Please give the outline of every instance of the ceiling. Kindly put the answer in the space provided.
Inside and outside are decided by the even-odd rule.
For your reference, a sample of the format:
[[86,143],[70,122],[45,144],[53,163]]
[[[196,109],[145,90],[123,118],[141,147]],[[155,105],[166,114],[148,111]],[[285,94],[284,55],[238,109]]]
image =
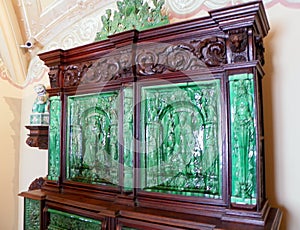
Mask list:
[[[9,80],[10,82],[19,87],[24,87],[32,82],[39,79],[45,73],[45,68],[38,58],[36,54],[41,51],[45,51],[58,48],[66,49],[91,42],[93,41],[97,31],[100,31],[102,23],[101,16],[105,14],[106,9],[116,9],[116,0],[5,0],[0,2],[0,78]],[[252,0],[166,0],[166,9],[172,22],[183,20],[188,18],[202,16],[208,10],[250,1]],[[267,7],[279,3],[293,7],[300,7],[300,0],[263,0]],[[23,48],[26,41],[34,42],[34,46],[30,48]]]

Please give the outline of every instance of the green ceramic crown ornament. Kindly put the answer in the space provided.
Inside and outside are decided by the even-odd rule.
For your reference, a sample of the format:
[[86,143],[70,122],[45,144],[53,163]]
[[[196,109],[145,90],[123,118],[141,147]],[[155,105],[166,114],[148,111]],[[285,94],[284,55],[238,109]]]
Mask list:
[[124,0],[122,1],[117,1],[117,5],[118,11],[112,13],[111,9],[106,9],[106,15],[103,15],[101,18],[103,25],[102,30],[96,34],[95,41],[105,40],[110,35],[133,29],[139,30],[139,31],[152,28],[170,23],[167,15],[163,12],[164,0],[152,0],[153,7],[150,6],[148,2],[144,2],[143,0]]

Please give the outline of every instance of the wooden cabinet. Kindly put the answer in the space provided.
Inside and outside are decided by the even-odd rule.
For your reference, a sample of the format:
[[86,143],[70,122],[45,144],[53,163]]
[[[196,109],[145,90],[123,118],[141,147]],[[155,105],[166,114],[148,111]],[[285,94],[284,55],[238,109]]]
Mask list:
[[133,30],[113,35],[106,40],[67,50],[56,50],[38,55],[50,69],[49,75],[51,86],[48,92],[50,98],[49,159],[48,175],[40,189],[21,193],[25,198],[40,201],[40,225],[42,229],[68,229],[59,225],[65,221],[74,229],[81,229],[85,223],[88,229],[218,229],[279,229],[281,213],[277,208],[271,208],[265,195],[263,110],[262,99],[262,85],[264,57],[263,38],[267,35],[269,27],[262,1],[248,3],[212,11],[206,17],[146,30],[141,32]]

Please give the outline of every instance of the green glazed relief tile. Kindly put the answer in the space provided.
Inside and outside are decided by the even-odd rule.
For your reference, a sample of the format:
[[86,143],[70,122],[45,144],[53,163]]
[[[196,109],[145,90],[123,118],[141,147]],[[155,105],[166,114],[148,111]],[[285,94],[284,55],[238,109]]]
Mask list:
[[24,230],[39,230],[40,228],[40,201],[27,198],[24,199],[25,204],[24,217]]
[[222,167],[221,144],[221,107],[220,80],[212,80],[195,83],[173,84],[160,86],[146,87],[142,88],[142,124],[141,131],[144,138],[142,146],[141,159],[142,159],[141,166],[144,170],[142,180],[142,184],[144,191],[166,192],[164,193],[179,194],[189,196],[200,196],[212,198],[222,198]]
[[232,181],[231,188],[232,186],[232,193],[231,202],[241,204],[256,205],[256,154],[257,156],[256,147],[256,137],[254,95],[254,87],[253,74],[240,74],[238,75],[234,75],[229,77],[230,97],[230,110],[231,118],[230,122],[231,136],[231,141]]
[[124,112],[123,117],[124,115],[123,122],[123,139],[124,161],[124,185],[125,189],[132,189],[133,187],[133,157],[134,153],[133,148],[134,139],[133,130],[133,115],[134,113],[133,108],[134,110],[133,101],[133,92],[132,88],[128,87],[123,90],[124,94]]
[[48,209],[49,217],[49,223],[48,230],[70,230],[68,229],[77,230],[97,230],[101,229],[101,221],[96,220],[73,214],[56,210],[52,209]]
[[49,137],[49,142],[48,155],[49,153],[48,159],[49,157],[48,164],[48,179],[51,180],[58,180],[60,173],[60,141],[61,137],[60,135],[61,127],[60,129],[61,123],[60,125],[61,113],[61,102],[60,97],[56,96],[52,97],[50,97],[50,116]]
[[118,140],[119,136],[118,118],[119,108],[119,91],[85,95],[68,96],[67,126],[67,179],[75,181],[96,184],[106,184],[119,185],[119,144]]

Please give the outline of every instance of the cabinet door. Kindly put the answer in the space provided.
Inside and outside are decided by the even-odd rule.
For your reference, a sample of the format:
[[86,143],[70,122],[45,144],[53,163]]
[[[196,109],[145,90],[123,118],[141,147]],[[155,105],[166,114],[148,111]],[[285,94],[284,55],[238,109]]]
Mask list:
[[158,192],[190,196],[195,196],[218,199],[222,199],[222,161],[221,110],[221,93],[220,80],[215,79],[205,81],[159,85],[153,86],[145,86],[141,88],[141,96],[142,100],[141,113],[141,124],[142,142],[140,150],[140,168],[144,169],[141,173],[141,187],[143,191],[152,192]]
[[119,140],[118,142],[119,134],[120,92],[119,90],[85,95],[67,96],[67,110],[66,147],[66,179],[68,180],[93,184],[110,185],[119,185]]

